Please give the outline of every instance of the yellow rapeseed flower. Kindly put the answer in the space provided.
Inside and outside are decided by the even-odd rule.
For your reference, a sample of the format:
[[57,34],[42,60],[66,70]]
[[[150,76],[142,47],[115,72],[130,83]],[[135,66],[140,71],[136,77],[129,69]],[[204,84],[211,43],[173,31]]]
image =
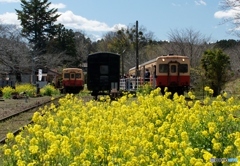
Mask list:
[[155,160],[157,160],[159,157],[158,153],[156,152],[155,151],[152,155],[152,158]]
[[14,150],[14,156],[18,159],[22,158],[21,157],[21,153],[20,150],[16,150],[15,152]]
[[217,133],[214,134],[216,135],[214,135],[216,139],[218,139],[222,136],[221,135],[218,131]]
[[188,101],[188,106],[192,107],[193,106],[193,102],[192,101]]
[[209,162],[210,160],[213,156],[211,153],[205,150],[202,150],[203,154],[203,157],[206,162]]
[[[60,105],[54,108],[56,112],[50,111],[53,107],[45,107],[41,110],[45,112],[44,116],[34,115],[35,123],[27,126],[12,142],[9,141],[6,145],[2,147],[3,151],[2,156],[11,165],[21,165],[34,164],[35,158],[40,163],[44,163],[44,166],[53,165],[100,165],[108,162],[109,165],[186,165],[209,165],[210,160],[207,160],[214,155],[228,156],[231,154],[238,154],[240,133],[238,129],[238,118],[233,117],[240,108],[235,102],[230,103],[212,98],[210,103],[210,97],[206,97],[208,105],[201,105],[200,101],[192,101],[191,108],[187,107],[188,103],[184,100],[184,96],[178,96],[174,93],[174,100],[170,100],[168,97],[155,94],[155,92],[151,92],[151,95],[144,95],[138,94],[137,98],[131,99],[124,97],[115,101],[90,101],[85,103],[80,99],[72,95],[68,95],[59,101]],[[213,145],[211,148],[207,140],[211,140]],[[232,130],[227,130],[230,124]],[[3,155],[5,150],[8,155]],[[201,151],[202,148],[207,151]]]
[[211,88],[207,86],[203,89],[208,92],[210,89]]
[[221,148],[221,143],[215,143],[213,144],[213,148],[215,151],[219,151]]
[[35,112],[32,118],[33,122],[35,122],[35,123],[39,121],[37,120],[39,120],[41,115],[40,112]]
[[26,162],[22,160],[17,160],[17,166],[26,166]]
[[32,154],[36,154],[38,151],[39,147],[36,145],[31,145],[30,147],[29,145],[29,150]]
[[190,160],[190,164],[193,165],[197,162],[197,159],[193,157],[191,157]]
[[5,149],[4,151],[4,155],[9,156],[7,155],[11,155],[11,149]]
[[189,147],[185,150],[185,154],[188,156],[194,156],[194,150],[191,148]]
[[180,144],[180,147],[184,149],[187,147],[187,143],[184,141],[183,140]]
[[224,116],[219,116],[218,119],[219,122],[223,122],[224,120]]
[[168,161],[167,164],[167,166],[174,166],[175,165],[173,161]]
[[207,137],[208,136],[208,132],[205,130],[201,132],[203,136]]
[[193,165],[196,166],[203,166],[204,163],[203,163],[199,161],[198,161]]
[[7,133],[6,137],[8,140],[12,140],[14,137],[13,133]]
[[15,137],[15,141],[18,143],[20,143],[22,139],[21,135],[19,134]]
[[231,152],[233,148],[233,146],[228,146],[224,149],[223,153],[224,155],[231,154]]
[[30,145],[34,145],[38,144],[38,140],[34,137],[30,140]]
[[238,149],[240,152],[240,138],[237,138],[234,142],[234,144]]
[[215,92],[211,89],[209,89],[209,93],[212,94]]
[[185,131],[181,133],[181,137],[183,141],[188,141],[188,135],[186,131]]
[[178,149],[178,143],[179,142],[175,141],[170,143],[170,147],[174,149]]

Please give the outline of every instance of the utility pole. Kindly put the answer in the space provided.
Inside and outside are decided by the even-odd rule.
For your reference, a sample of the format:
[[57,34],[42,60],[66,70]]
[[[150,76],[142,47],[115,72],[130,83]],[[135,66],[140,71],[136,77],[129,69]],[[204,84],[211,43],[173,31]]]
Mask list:
[[122,67],[121,65],[122,69],[122,78],[124,75],[124,54],[126,50],[125,48],[122,52],[121,56],[122,60],[121,58],[122,63],[121,61],[122,65],[121,63]]
[[139,61],[138,48],[138,21],[136,21],[136,68],[135,75],[137,79],[139,75],[138,69],[139,71]]
[[32,53],[32,65],[31,78],[31,84],[34,84],[34,78],[35,74],[34,67],[34,53]]

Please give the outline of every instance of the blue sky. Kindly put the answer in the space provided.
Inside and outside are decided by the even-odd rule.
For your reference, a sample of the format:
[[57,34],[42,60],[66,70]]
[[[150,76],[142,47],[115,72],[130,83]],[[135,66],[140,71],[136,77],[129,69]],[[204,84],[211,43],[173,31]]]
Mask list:
[[[58,18],[58,22],[62,23],[68,28],[80,30],[93,39],[100,39],[102,35],[109,31],[114,31],[116,28],[134,25],[138,19],[139,26],[145,27],[149,31],[153,32],[156,40],[168,40],[168,37],[171,30],[183,30],[189,28],[199,32],[203,35],[207,37],[211,36],[211,40],[214,42],[218,40],[227,39],[231,39],[240,40],[237,37],[228,33],[229,29],[232,28],[230,23],[221,24],[223,18],[231,17],[233,12],[227,11],[221,11],[220,4],[221,0],[141,0],[66,0],[48,0],[52,3],[51,7],[58,8],[58,12],[62,15]],[[15,9],[21,9],[21,5],[20,0],[0,0],[0,23],[21,24],[17,19]]]

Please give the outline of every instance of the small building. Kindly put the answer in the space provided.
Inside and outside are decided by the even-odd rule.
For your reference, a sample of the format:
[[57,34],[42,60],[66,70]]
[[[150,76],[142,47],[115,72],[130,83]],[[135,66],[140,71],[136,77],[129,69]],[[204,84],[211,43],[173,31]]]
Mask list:
[[35,72],[36,81],[36,84],[40,85],[39,86],[39,88],[41,88],[46,85],[50,83],[51,84],[57,87],[60,87],[61,82],[61,78],[62,76],[60,72],[59,73],[56,69],[42,68],[44,69],[38,69],[36,74]]
[[[59,85],[61,83],[58,83],[58,82],[61,77],[61,73],[54,69],[50,69],[45,67],[43,68],[41,68],[37,69],[33,72],[27,68],[21,71],[21,73],[15,73],[10,71],[6,72],[0,71],[0,87],[2,87],[9,86],[14,87],[17,82],[22,83],[27,83],[38,84],[40,88],[41,88],[47,84],[50,83],[55,85]],[[38,69],[41,69],[41,79],[39,73],[40,70]]]

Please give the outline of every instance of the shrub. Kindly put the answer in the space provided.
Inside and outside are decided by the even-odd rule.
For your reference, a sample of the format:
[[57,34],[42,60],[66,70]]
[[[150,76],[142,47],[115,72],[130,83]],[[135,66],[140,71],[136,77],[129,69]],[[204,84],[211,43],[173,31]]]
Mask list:
[[16,89],[11,88],[13,87],[7,86],[2,89],[3,97],[5,99],[10,99],[12,95],[13,92],[14,94],[15,90]]
[[44,95],[48,96],[59,95],[60,93],[61,92],[57,89],[54,89],[56,88],[52,85],[49,84],[40,89],[40,94],[44,96]]
[[87,89],[87,85],[85,83],[84,88],[84,89],[79,92],[79,96],[83,96],[81,97],[85,96],[89,96],[90,95],[90,91]]
[[145,83],[147,84],[142,85],[138,88],[137,92],[144,95],[150,94],[153,89],[153,88],[149,83]]
[[16,84],[15,90],[16,88],[16,92],[21,93],[25,92],[27,96],[32,97],[36,95],[36,87],[33,85],[29,83],[26,83],[22,84]]

